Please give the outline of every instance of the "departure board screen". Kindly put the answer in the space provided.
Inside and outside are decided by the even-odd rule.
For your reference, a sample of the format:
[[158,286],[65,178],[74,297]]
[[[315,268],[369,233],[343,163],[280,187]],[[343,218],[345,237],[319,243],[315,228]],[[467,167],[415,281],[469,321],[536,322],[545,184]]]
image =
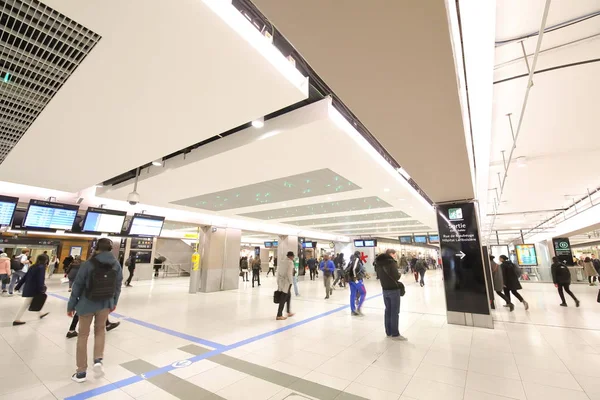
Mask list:
[[164,222],[165,217],[155,216],[144,214],[136,213],[132,219],[131,223],[129,227],[128,235],[133,236],[137,236],[150,237],[159,236],[162,230]]
[[79,206],[67,204],[35,200],[31,200],[27,212],[23,228],[43,229],[70,230],[72,228]]
[[18,201],[18,198],[14,197],[0,195],[0,225],[11,225]]
[[87,211],[83,227],[83,232],[106,233],[119,233],[121,232],[126,215],[126,211],[113,210],[89,207]]

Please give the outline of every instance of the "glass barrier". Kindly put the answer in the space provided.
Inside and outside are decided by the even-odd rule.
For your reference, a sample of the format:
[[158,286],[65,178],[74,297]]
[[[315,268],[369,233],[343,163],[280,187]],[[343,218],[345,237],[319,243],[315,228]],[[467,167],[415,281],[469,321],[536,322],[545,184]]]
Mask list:
[[[553,281],[551,272],[551,268],[542,266],[535,267],[520,267],[522,273],[520,281],[529,282],[552,283]],[[575,266],[573,267],[569,267],[571,274],[571,279],[572,283],[587,283],[588,279],[584,272],[583,267]]]

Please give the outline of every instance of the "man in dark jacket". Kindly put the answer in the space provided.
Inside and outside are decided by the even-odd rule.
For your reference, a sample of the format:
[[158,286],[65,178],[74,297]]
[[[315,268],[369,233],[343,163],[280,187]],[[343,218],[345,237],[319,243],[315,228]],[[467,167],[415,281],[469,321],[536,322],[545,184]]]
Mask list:
[[561,262],[557,256],[552,258],[553,263],[551,267],[551,271],[553,279],[553,282],[557,288],[560,297],[562,302],[559,306],[568,307],[564,295],[563,290],[567,292],[573,299],[575,301],[576,307],[580,307],[580,302],[570,290],[569,286],[571,282],[571,274],[567,266]]
[[385,307],[385,315],[384,320],[386,335],[393,340],[405,341],[408,340],[399,333],[399,320],[401,291],[400,274],[399,274],[397,262],[392,256],[396,252],[391,249],[376,257],[375,264],[379,271],[379,280],[382,288]]
[[[46,262],[48,257],[43,254],[37,255],[36,263],[30,267],[24,277],[20,280],[15,289],[20,290],[21,286],[25,285],[25,286],[22,292],[23,301],[22,306],[17,313],[12,325],[15,326],[26,324],[21,319],[25,311],[29,309],[34,297],[44,294],[46,292],[45,279],[45,272]],[[42,313],[38,310],[39,318],[41,319],[48,315],[48,312]]]
[[310,279],[310,280],[314,280],[315,279],[315,275],[317,268],[317,262],[316,258],[312,257],[306,261],[309,269]]
[[135,254],[132,254],[126,263],[128,268],[129,275],[125,285],[127,287],[131,287],[131,281],[134,275],[134,273],[136,266],[136,258]]
[[520,271],[507,256],[501,254],[500,258],[504,285],[504,293],[506,298],[510,301],[510,295],[511,293],[523,304],[526,311],[529,309],[529,305],[518,292],[522,287],[519,281]]

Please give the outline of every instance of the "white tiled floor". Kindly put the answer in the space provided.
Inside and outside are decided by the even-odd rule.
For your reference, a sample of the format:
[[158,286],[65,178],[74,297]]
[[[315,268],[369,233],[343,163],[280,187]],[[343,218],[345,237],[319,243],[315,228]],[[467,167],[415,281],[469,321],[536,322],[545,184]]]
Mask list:
[[[388,341],[383,332],[383,303],[380,296],[365,302],[365,318],[352,318],[346,309],[227,351],[226,355],[367,399],[424,400],[521,400],[600,400],[600,311],[595,300],[597,289],[575,284],[573,290],[582,299],[582,308],[561,308],[555,290],[552,285],[525,283],[522,295],[532,304],[529,313],[519,307],[512,313],[503,308],[494,312],[496,327],[492,330],[446,325],[443,285],[439,273],[428,273],[426,288],[417,287],[407,278],[407,295],[402,299],[401,330],[410,340],[402,343]],[[46,306],[51,315],[42,321],[30,319],[25,326],[11,327],[12,318],[20,304],[21,297],[0,297],[0,400],[46,400],[67,397],[134,376],[120,364],[139,359],[161,367],[193,356],[179,348],[193,343],[180,338],[123,320],[121,326],[108,334],[105,357],[106,375],[77,385],[69,380],[74,368],[75,339],[67,340],[64,335],[69,324],[64,301],[51,296]],[[284,322],[274,320],[275,306],[271,303],[275,278],[263,278],[263,285],[254,289],[243,283],[239,290],[219,293],[188,295],[186,278],[137,283],[134,288],[124,290],[117,310],[120,314],[190,335],[228,345],[325,313],[347,303],[349,295],[347,290],[336,290],[330,300],[324,301],[322,281],[300,280],[301,297],[292,300],[296,317]],[[169,373],[226,399],[282,399],[297,393],[303,395],[289,398],[316,398],[207,359]],[[177,399],[168,390],[145,380],[108,392],[93,398],[118,399]],[[56,279],[48,283],[51,293],[69,296]],[[380,293],[377,281],[367,281],[368,297]]]

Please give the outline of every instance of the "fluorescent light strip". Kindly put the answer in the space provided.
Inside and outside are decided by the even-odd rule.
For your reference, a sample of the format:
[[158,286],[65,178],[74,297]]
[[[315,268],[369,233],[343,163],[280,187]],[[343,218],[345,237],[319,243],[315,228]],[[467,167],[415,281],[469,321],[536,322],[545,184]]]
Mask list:
[[433,207],[411,186],[407,180],[403,178],[393,166],[389,164],[365,138],[336,110],[330,102],[329,107],[329,116],[334,123],[357,143],[361,149],[365,152],[401,184],[416,198],[429,210],[433,212]]
[[303,76],[281,53],[271,42],[270,40],[260,33],[252,23],[233,6],[231,0],[203,0],[204,3],[228,25],[243,38],[274,66],[287,80],[293,84],[306,96],[308,96],[308,78]]

